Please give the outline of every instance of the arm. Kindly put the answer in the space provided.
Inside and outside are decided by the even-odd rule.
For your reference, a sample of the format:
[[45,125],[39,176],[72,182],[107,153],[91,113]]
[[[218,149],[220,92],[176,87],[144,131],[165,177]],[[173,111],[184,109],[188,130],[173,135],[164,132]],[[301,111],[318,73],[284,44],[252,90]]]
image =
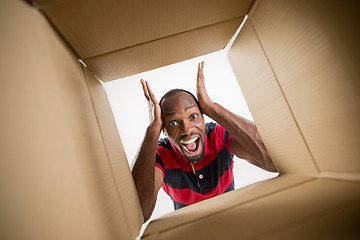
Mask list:
[[150,116],[150,124],[147,129],[146,133],[135,162],[132,173],[138,194],[145,222],[150,218],[155,205],[158,191],[162,185],[163,177],[161,170],[155,168],[156,150],[162,126],[161,113],[160,107],[155,97],[152,92],[148,83],[141,80],[141,82],[145,96],[149,104]]
[[216,121],[226,129],[234,137],[230,144],[230,150],[237,156],[244,159],[253,164],[271,172],[276,172],[277,170],[270,157],[263,142],[255,124],[248,120],[229,111],[220,105],[211,101],[206,91],[205,86],[203,73],[204,61],[198,65],[197,88],[197,94],[201,110],[205,114]]

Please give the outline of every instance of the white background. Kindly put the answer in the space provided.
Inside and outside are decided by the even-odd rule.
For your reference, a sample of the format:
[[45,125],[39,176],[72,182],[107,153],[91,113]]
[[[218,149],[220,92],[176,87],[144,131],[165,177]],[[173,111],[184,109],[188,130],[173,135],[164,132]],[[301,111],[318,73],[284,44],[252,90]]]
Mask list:
[[[149,122],[147,102],[144,97],[142,88],[140,82],[141,78],[149,82],[155,96],[159,100],[169,90],[175,88],[181,88],[190,91],[196,96],[196,85],[197,67],[199,62],[205,61],[204,71],[205,83],[207,91],[211,99],[229,110],[250,120],[253,121],[252,117],[231,67],[226,54],[226,50],[222,50],[217,52],[182,62],[110,82],[103,84],[107,93],[126,155],[131,166],[135,158],[144,137],[145,132]],[[242,160],[234,157],[234,165],[235,189],[240,188],[258,181],[263,180],[277,176],[277,174],[267,172]],[[150,220],[158,217],[173,211],[173,203],[162,189],[159,192],[156,207]],[[206,118],[207,122],[212,120]]]

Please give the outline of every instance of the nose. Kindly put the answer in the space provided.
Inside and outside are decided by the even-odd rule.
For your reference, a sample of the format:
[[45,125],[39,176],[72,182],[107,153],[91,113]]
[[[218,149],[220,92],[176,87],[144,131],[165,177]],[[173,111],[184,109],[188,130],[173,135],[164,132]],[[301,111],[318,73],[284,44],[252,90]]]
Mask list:
[[193,126],[191,122],[187,121],[183,121],[181,128],[181,133],[184,135],[190,135],[191,131],[192,133],[193,127]]

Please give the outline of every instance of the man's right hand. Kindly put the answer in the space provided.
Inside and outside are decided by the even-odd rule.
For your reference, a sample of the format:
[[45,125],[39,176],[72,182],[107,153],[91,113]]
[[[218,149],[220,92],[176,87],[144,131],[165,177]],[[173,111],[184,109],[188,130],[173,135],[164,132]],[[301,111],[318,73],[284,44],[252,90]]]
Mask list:
[[145,97],[147,99],[149,110],[150,126],[159,126],[160,128],[162,127],[162,123],[161,110],[160,106],[151,89],[148,82],[142,79],[140,80],[142,85]]
[[143,88],[144,94],[148,102],[149,108],[150,124],[146,131],[144,139],[136,158],[132,172],[135,184],[138,194],[144,219],[145,222],[149,219],[153,211],[155,205],[158,192],[163,183],[163,174],[161,170],[155,167],[157,145],[162,127],[161,108],[152,91],[148,83],[141,78],[141,83]]

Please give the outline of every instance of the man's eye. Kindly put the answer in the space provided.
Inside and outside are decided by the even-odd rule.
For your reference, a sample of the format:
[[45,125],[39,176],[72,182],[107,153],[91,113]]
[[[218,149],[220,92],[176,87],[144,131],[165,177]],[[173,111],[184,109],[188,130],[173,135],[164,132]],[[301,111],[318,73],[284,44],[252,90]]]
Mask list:
[[194,120],[195,119],[198,117],[198,114],[194,113],[196,114],[192,114],[190,117],[190,119]]
[[169,124],[169,126],[176,126],[178,123],[175,121],[170,121]]

